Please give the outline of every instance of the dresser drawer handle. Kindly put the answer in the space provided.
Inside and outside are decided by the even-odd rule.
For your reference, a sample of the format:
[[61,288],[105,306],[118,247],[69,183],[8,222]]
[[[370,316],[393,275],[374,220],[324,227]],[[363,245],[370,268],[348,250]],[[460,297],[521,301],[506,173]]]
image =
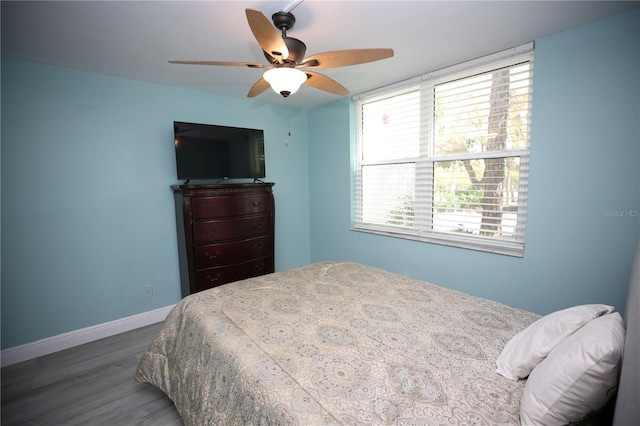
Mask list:
[[258,243],[260,244],[255,244],[254,246],[255,250],[262,250],[264,246],[264,244],[262,243]]
[[256,265],[258,264],[254,265],[254,270],[258,271],[262,271],[264,269],[265,265],[266,264],[262,263],[258,265]]
[[220,254],[221,254],[219,250],[218,249],[215,253],[215,255],[210,254],[208,251],[204,254],[207,258],[212,259],[217,259]]
[[208,233],[209,238],[210,237],[215,235],[217,232],[217,228],[212,230],[211,229]]
[[259,223],[254,224],[254,229],[261,229],[263,225],[262,222],[257,222]]
[[205,205],[203,205],[203,209],[207,212],[213,212],[216,208],[217,210],[217,205],[215,204],[211,206]]
[[252,202],[253,207],[257,207],[256,208],[261,206],[261,201],[252,201]]
[[211,275],[207,275],[206,278],[206,279],[211,282],[215,282],[219,280],[219,277],[220,279],[222,275],[219,272],[216,277],[212,277]]

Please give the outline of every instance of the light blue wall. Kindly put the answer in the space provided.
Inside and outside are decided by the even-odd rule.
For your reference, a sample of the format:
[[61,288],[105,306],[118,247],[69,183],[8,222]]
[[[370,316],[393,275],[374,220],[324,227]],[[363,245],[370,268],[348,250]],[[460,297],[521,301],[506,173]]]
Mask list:
[[[344,99],[311,111],[309,117],[310,190],[311,194],[311,260],[318,261],[328,259],[346,259],[380,267],[544,314],[571,305],[597,302],[610,303],[623,310],[635,239],[640,229],[640,218],[633,214],[640,209],[640,13],[636,11],[536,40],[529,210],[524,259],[350,231],[350,183],[354,114],[352,101]],[[626,211],[632,215],[613,216]]]
[[[236,99],[85,72],[2,58],[2,168],[2,349],[170,305],[180,299],[174,203],[169,186],[176,183],[172,120],[261,128],[265,130],[266,180],[275,182],[276,216],[276,270],[309,263],[309,236],[307,145],[308,113],[251,100]],[[154,297],[145,298],[143,288],[147,284],[153,285]],[[290,115],[292,135],[285,146],[285,132]]]

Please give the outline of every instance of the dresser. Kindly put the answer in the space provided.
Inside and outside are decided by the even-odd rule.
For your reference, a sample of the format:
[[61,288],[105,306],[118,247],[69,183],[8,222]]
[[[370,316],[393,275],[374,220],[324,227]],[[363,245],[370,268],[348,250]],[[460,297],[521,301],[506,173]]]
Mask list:
[[274,231],[275,207],[272,189],[274,183],[243,183],[235,184],[172,185],[175,198],[179,257],[182,295],[184,296],[230,282],[274,272]]

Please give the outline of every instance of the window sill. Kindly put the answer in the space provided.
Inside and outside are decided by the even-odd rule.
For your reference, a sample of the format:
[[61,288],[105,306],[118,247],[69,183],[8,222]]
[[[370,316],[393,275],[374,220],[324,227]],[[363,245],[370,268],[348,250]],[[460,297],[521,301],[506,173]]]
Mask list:
[[490,238],[485,238],[476,236],[470,237],[448,233],[431,232],[427,235],[421,234],[418,231],[407,228],[401,228],[356,224],[352,224],[351,231],[370,233],[378,235],[417,241],[459,248],[486,252],[516,257],[524,258],[524,243],[498,240]]

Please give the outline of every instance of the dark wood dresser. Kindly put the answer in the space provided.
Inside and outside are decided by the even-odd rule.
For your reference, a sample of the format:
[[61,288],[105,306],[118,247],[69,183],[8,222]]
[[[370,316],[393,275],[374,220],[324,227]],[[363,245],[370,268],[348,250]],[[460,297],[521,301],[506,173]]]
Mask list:
[[272,189],[274,183],[245,183],[241,184],[176,185],[172,186],[175,198],[177,221],[178,242],[182,295],[184,296],[230,282],[274,272],[274,241],[275,207]]

